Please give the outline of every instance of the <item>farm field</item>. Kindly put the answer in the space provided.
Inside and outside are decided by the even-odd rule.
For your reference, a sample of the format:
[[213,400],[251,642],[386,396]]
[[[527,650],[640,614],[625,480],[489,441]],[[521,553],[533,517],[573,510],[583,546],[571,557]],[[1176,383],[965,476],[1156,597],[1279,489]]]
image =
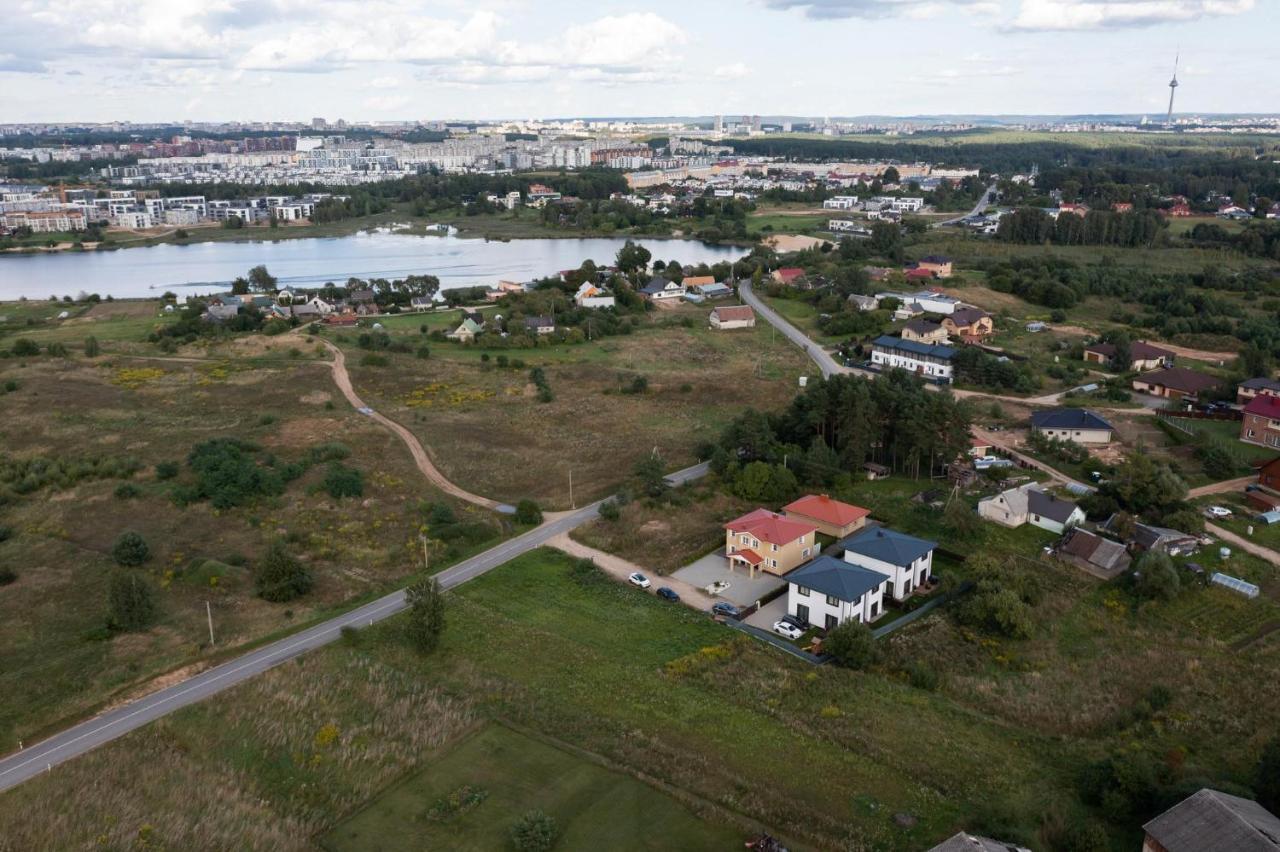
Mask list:
[[[427,768],[381,794],[372,804],[332,830],[319,844],[332,852],[393,852],[445,847],[472,852],[504,848],[512,824],[524,813],[536,808],[552,817],[558,830],[557,849],[604,849],[637,852],[662,849],[703,850],[729,849],[741,842],[741,832],[701,821],[664,794],[629,776],[608,769],[563,749],[500,725],[491,725],[466,738]],[[439,805],[465,790],[484,799],[457,815]],[[423,818],[435,807],[442,813]]]

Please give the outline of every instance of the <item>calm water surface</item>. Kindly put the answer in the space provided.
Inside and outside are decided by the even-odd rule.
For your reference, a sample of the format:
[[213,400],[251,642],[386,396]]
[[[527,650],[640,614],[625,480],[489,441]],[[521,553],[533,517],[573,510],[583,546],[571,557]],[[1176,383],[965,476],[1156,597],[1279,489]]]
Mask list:
[[[452,236],[418,236],[375,231],[334,238],[303,238],[256,242],[213,242],[101,251],[0,255],[0,300],[35,299],[92,293],[120,298],[155,296],[167,289],[194,294],[225,289],[231,280],[261,263],[285,285],[303,287],[343,282],[348,278],[398,278],[413,274],[437,275],[443,289],[492,284],[501,279],[522,281],[577,267],[586,259],[611,264],[624,238],[555,239],[526,239],[498,242]],[[659,259],[689,264],[735,260],[743,255],[743,249],[683,240],[639,240]]]

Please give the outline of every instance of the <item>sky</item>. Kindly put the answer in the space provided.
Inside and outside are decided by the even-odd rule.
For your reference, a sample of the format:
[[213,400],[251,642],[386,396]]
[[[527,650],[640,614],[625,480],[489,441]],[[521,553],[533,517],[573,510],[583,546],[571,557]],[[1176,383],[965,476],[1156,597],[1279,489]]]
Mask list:
[[1007,114],[1164,113],[1175,54],[1181,52],[1177,112],[1279,112],[1280,0],[653,0],[647,3],[567,0],[0,0],[0,123],[51,121],[179,121],[513,119],[583,116],[787,115],[802,116]]

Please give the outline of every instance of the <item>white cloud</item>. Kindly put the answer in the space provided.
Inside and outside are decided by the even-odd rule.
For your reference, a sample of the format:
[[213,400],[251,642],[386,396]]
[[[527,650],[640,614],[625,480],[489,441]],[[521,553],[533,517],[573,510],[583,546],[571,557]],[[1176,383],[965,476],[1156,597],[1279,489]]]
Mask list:
[[1008,25],[1007,29],[1036,31],[1091,30],[1144,26],[1191,21],[1206,17],[1238,15],[1253,10],[1256,0],[1021,0],[1016,16]]
[[730,64],[718,66],[713,71],[713,76],[723,79],[738,79],[746,76],[750,73],[748,68],[744,63],[739,62]]
[[401,86],[401,81],[396,76],[380,76],[371,80],[369,84],[369,88],[380,89],[393,89]]
[[766,5],[771,8],[784,10],[801,9],[807,17],[819,19],[858,18],[876,19],[903,16],[918,18],[926,18],[935,16],[950,6],[980,7],[983,12],[990,12],[993,6],[999,7],[991,0],[765,0]]

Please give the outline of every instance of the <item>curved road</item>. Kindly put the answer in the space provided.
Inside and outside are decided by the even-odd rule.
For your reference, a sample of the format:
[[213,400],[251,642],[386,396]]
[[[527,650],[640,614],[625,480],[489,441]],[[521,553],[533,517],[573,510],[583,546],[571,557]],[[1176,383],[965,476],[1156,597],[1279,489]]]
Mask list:
[[966,218],[973,217],[981,214],[990,203],[992,197],[995,193],[997,184],[993,183],[988,186],[983,195],[978,201],[974,208],[966,214],[939,222],[933,223],[931,227],[936,228],[957,223]]
[[[212,696],[284,662],[335,641],[344,627],[365,627],[394,615],[405,608],[405,592],[399,589],[365,605],[247,653],[232,660],[74,726],[0,760],[0,791],[6,790],[79,755],[179,709]],[[440,572],[436,577],[444,589],[452,589],[550,541],[597,517],[600,501],[574,511],[556,515],[536,528]],[[667,480],[675,486],[704,476],[708,466],[704,463],[668,475]]]
[[355,392],[345,365],[345,354],[339,347],[322,338],[317,338],[332,353],[333,359],[330,364],[335,384],[354,408],[397,435],[407,446],[420,472],[437,488],[461,500],[489,509],[507,514],[514,514],[515,507],[469,492],[447,479],[435,465],[419,440],[411,431],[399,423],[373,410]]

